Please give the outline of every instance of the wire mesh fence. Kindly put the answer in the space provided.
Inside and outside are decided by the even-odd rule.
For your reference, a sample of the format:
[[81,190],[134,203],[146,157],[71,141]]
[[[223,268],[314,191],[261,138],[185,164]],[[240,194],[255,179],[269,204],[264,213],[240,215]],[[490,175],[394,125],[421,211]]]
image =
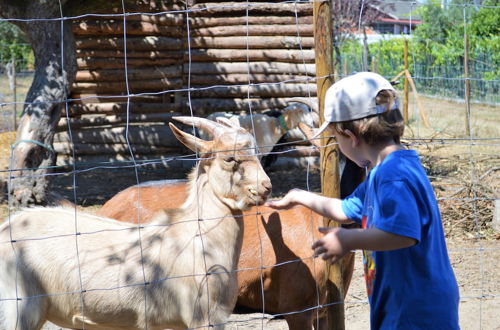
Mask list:
[[[194,97],[196,93],[215,92],[217,88],[230,95],[218,101],[236,97],[242,99],[246,113],[254,114],[274,107],[252,108],[253,89],[264,86],[281,86],[293,90],[305,77],[276,67],[273,73],[277,75],[275,82],[256,82],[254,74],[272,74],[260,71],[249,61],[254,51],[252,29],[260,16],[277,17],[266,2],[238,3],[204,4],[150,12],[129,10],[126,3],[119,3],[118,11],[112,14],[86,13],[82,16],[72,17],[62,11],[59,17],[49,19],[61,23],[71,22],[77,19],[100,20],[113,25],[114,38],[123,38],[125,47],[94,46],[93,52],[113,51],[121,53],[122,78],[115,78],[121,83],[120,92],[106,91],[95,104],[111,103],[114,97],[123,103],[123,120],[119,123],[125,140],[121,161],[78,161],[73,156],[66,164],[52,166],[46,175],[50,182],[50,188],[78,205],[70,206],[72,220],[78,224],[84,213],[97,213],[104,203],[121,190],[134,185],[148,186],[146,181],[162,179],[184,179],[195,162],[202,160],[196,152],[176,151],[165,157],[136,158],[139,143],[131,142],[135,127],[143,128],[152,119],[133,119],[133,115],[141,115],[141,108],[134,108],[134,99],[141,98],[142,103],[153,103],[152,99],[158,96],[165,107],[176,104],[175,94],[184,94],[188,101],[180,113],[191,117],[199,114]],[[410,119],[404,136],[406,145],[419,151],[434,188],[440,206],[450,254],[461,290],[460,322],[463,329],[497,329],[496,307],[499,301],[499,287],[494,275],[498,265],[499,256],[498,233],[494,229],[495,202],[498,198],[499,184],[499,79],[486,75],[498,69],[492,54],[474,54],[470,62],[470,109],[466,109],[464,64],[435,65],[432,58],[414,58],[409,70],[417,88],[410,93]],[[232,314],[225,325],[231,329],[287,329],[287,324],[281,318],[311,314],[317,323],[325,306],[320,291],[325,290],[314,278],[323,267],[320,261],[301,254],[281,261],[277,251],[274,260],[265,260],[266,253],[279,247],[294,255],[295,245],[310,246],[315,238],[316,219],[304,217],[304,239],[282,223],[280,228],[269,216],[267,226],[259,221],[260,211],[253,211],[245,225],[256,230],[258,239],[250,251],[257,257],[257,265],[236,268],[230,272],[243,276],[248,269],[257,272],[254,295],[260,296],[261,305],[250,314]],[[140,50],[132,49],[134,29],[125,22],[127,18],[141,16],[146,21],[169,19],[178,14],[183,17],[186,48],[181,60],[186,69],[181,87],[162,87],[158,91],[134,90],[135,59]],[[193,63],[201,55],[194,39],[200,33],[194,27],[199,13],[211,10],[218,12],[235,10],[241,17],[242,58],[220,62],[243,64],[242,78],[228,75],[218,83],[209,82],[207,86],[195,85],[202,74],[196,75]],[[0,169],[5,191],[16,169],[11,164],[12,147],[16,145],[14,117],[19,119],[34,72],[18,71],[16,77],[16,92],[10,87],[7,72],[0,69]],[[287,276],[277,279],[264,277],[287,267],[293,271],[293,265],[304,271],[298,282],[313,278],[314,304],[290,310],[272,310],[273,299],[277,299],[270,290],[268,281],[277,286],[291,281]],[[272,197],[279,197],[294,186],[320,193],[319,172],[312,162],[304,161],[299,169],[295,163],[284,169],[275,168],[268,173],[275,187]],[[367,329],[369,320],[367,300],[361,273],[361,256],[357,255],[353,281],[343,304],[346,311],[346,328]],[[277,3],[290,6],[292,31],[285,34],[298,40],[298,65],[306,66],[306,38],[311,36],[300,29],[307,15],[295,6],[298,2]],[[67,98],[59,129],[69,132],[69,154],[75,156],[76,142],[70,137],[92,128],[82,127],[71,116],[70,103],[97,96],[79,93]],[[377,56],[375,51],[372,58],[378,71],[389,79],[395,76],[404,68],[402,52],[389,57]],[[82,303],[95,291],[112,297],[120,288],[114,286],[91,288],[81,285],[71,291],[47,292],[47,296],[78,296]],[[347,72],[338,71],[338,78],[353,72],[367,70],[359,62],[360,55],[343,54],[341,68],[348,67]],[[9,193],[2,203],[2,217],[9,222],[14,212]],[[141,239],[141,230],[147,231],[156,226],[143,223],[137,233],[139,252],[149,243]],[[275,237],[268,241],[261,237],[268,230],[274,230],[285,240],[285,244]],[[98,131],[114,131],[108,115],[104,124],[95,126]],[[232,88],[247,87],[246,96],[232,96]],[[223,16],[221,21],[210,23],[217,27],[227,27],[231,18]],[[105,109],[101,108],[83,119],[97,120]],[[124,286],[146,286],[152,282],[146,278]],[[131,205],[142,202],[140,192],[124,204]],[[0,297],[2,303],[16,299],[28,298],[35,299],[39,296],[21,297]],[[430,127],[426,127],[419,116],[422,111],[429,117]],[[148,317],[148,304],[153,305],[157,302],[145,299],[143,314]],[[316,79],[304,69],[307,82],[314,86]],[[145,274],[143,260],[133,270]],[[292,292],[285,292],[284,300],[298,299]],[[286,149],[275,153],[280,157],[296,151]],[[167,190],[161,198],[172,199],[175,194]],[[79,231],[75,231],[73,237],[77,253]],[[118,261],[119,255],[113,255],[108,264]],[[165,283],[173,278],[166,277],[155,280]],[[85,284],[86,275],[80,274],[78,280]],[[87,229],[86,236],[93,236],[95,230]],[[145,219],[145,213],[129,219]],[[315,93],[309,90],[305,96],[314,98]],[[267,14],[255,14],[252,10],[261,10]],[[147,130],[140,134],[147,141]],[[469,11],[470,6],[456,7]],[[361,44],[356,51],[365,51]],[[95,155],[99,149],[90,147]],[[143,20],[141,28],[148,28]],[[289,219],[284,212],[281,219]],[[266,35],[256,35],[263,40]],[[77,88],[86,89],[82,83]],[[471,129],[467,135],[466,124]],[[203,275],[211,272],[206,268]],[[75,265],[85,264],[80,260]]]

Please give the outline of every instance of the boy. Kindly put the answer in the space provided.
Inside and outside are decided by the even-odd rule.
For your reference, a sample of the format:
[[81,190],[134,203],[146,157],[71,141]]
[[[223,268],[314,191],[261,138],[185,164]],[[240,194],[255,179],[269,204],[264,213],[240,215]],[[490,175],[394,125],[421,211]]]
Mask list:
[[317,136],[327,129],[334,135],[341,151],[358,165],[370,171],[365,181],[359,185],[353,193],[343,200],[329,198],[294,188],[282,200],[267,202],[268,206],[279,209],[301,204],[340,223],[358,222],[362,224],[362,229],[326,228],[319,229],[325,236],[313,244],[314,254],[333,263],[352,250],[359,249],[364,250],[365,277],[370,305],[372,329],[458,329],[458,310],[459,296],[457,283],[448,257],[438,205],[430,183],[415,151],[406,149],[399,143],[404,129],[403,119],[399,110],[395,90],[386,79],[376,73],[362,72],[344,78],[330,87],[325,98],[325,121],[315,135]]

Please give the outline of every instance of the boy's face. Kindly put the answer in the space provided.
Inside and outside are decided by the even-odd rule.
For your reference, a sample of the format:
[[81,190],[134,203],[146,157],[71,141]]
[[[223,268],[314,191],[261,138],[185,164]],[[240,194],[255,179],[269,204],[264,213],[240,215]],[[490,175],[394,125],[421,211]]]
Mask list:
[[338,132],[332,125],[330,125],[327,132],[335,137],[339,147],[340,151],[347,157],[354,162],[360,167],[364,167],[371,162],[365,158],[360,151],[358,147],[359,145],[359,139],[353,134],[349,131],[347,136]]

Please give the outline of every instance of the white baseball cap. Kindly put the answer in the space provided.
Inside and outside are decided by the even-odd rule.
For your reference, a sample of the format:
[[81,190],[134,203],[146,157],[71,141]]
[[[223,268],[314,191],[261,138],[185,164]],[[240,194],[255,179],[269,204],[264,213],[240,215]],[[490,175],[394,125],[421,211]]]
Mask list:
[[[327,127],[332,122],[338,122],[349,121],[364,118],[369,116],[383,113],[387,110],[385,106],[376,104],[376,97],[381,90],[395,90],[389,81],[377,73],[367,72],[361,72],[346,77],[333,84],[326,92],[324,110],[324,122],[315,133],[313,138],[318,137]],[[398,109],[397,98],[391,110]]]

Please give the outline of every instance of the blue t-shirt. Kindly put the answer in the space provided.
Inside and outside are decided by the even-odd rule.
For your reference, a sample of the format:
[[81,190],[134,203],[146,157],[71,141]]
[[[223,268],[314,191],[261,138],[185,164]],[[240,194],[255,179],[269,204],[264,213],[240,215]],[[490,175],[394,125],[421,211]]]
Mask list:
[[372,329],[459,329],[458,316],[459,293],[456,279],[448,255],[438,206],[432,187],[415,151],[411,150],[394,151],[384,159],[382,163],[372,169],[367,178],[355,191],[342,202],[343,211],[352,220],[362,224],[363,228],[375,227],[381,230],[398,235],[414,238],[417,242],[414,246],[391,251],[364,251],[365,276],[370,304]]

